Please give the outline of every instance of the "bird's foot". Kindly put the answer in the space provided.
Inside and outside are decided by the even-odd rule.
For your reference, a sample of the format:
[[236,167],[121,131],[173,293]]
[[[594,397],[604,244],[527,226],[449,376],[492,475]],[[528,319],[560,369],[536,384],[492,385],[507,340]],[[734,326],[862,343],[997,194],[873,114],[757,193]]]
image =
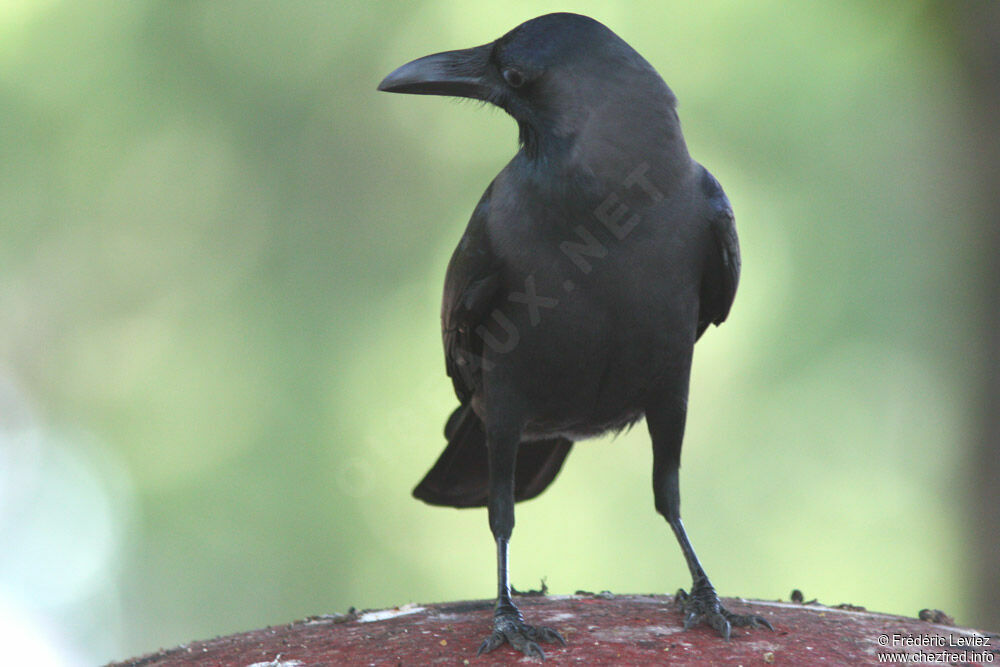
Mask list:
[[680,606],[684,619],[684,626],[685,630],[701,622],[705,622],[719,633],[725,640],[729,640],[732,627],[764,627],[773,631],[771,624],[761,616],[749,614],[745,615],[732,613],[723,607],[716,592],[710,583],[704,581],[695,583],[690,594],[679,589],[674,599]]
[[544,661],[545,655],[538,642],[558,642],[564,646],[567,644],[560,634],[552,628],[544,627],[535,627],[524,623],[523,618],[517,608],[512,605],[506,605],[495,611],[492,634],[483,641],[478,650],[477,655],[490,652],[505,643],[509,643],[512,647],[529,657],[536,657]]

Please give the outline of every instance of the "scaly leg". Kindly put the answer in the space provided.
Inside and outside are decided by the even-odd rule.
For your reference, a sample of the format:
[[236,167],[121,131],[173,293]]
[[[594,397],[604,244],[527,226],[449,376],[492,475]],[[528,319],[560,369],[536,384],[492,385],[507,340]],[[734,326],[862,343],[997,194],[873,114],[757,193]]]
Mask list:
[[687,387],[685,382],[682,391],[669,396],[646,414],[654,449],[653,486],[656,510],[667,520],[675,535],[685,558],[693,581],[690,594],[680,590],[677,597],[684,615],[684,626],[686,630],[699,622],[706,622],[724,638],[729,639],[732,627],[765,627],[773,630],[771,624],[761,616],[733,614],[723,607],[686,534],[680,515],[680,503],[678,475],[681,449],[685,424]]
[[497,552],[498,593],[494,612],[493,631],[479,647],[478,654],[489,652],[505,643],[528,656],[544,659],[544,653],[537,642],[558,642],[565,646],[565,641],[559,633],[548,627],[534,627],[525,623],[522,615],[512,601],[508,569],[508,547],[514,524],[514,478],[517,449],[520,439],[520,430],[489,428],[487,434],[489,473],[488,513],[490,527],[496,542]]

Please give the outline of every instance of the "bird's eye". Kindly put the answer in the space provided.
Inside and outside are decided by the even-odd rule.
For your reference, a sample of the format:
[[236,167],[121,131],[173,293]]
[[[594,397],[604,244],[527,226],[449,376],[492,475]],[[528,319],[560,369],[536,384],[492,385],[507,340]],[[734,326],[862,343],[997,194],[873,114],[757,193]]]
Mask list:
[[525,77],[520,71],[514,68],[505,68],[502,73],[502,76],[509,85],[514,88],[520,88],[525,82]]

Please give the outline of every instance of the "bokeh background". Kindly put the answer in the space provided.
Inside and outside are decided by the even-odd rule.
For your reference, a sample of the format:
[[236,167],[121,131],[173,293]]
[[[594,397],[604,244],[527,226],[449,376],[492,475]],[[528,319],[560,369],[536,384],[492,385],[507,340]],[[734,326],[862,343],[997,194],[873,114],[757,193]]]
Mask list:
[[[207,637],[349,608],[488,597],[494,592],[494,551],[484,511],[424,507],[408,494],[443,446],[441,425],[454,404],[439,340],[438,302],[446,262],[483,188],[516,150],[516,125],[500,111],[438,98],[375,93],[380,77],[417,55],[486,43],[533,16],[561,9],[587,13],[609,25],[655,65],[677,94],[689,149],[722,181],[735,207],[744,253],[744,275],[730,320],[698,344],[682,479],[686,525],[713,580],[724,594],[783,599],[796,587],[812,598],[913,616],[922,607],[944,608],[962,624],[998,629],[996,494],[996,306],[995,157],[997,4],[873,0],[830,3],[738,2],[257,2],[5,0],[0,5],[0,638],[9,664],[87,665]],[[651,500],[649,438],[642,426],[620,437],[577,446],[555,486],[520,509],[511,552],[514,585],[532,589],[544,578],[550,591],[671,592],[690,583],[678,547]]]

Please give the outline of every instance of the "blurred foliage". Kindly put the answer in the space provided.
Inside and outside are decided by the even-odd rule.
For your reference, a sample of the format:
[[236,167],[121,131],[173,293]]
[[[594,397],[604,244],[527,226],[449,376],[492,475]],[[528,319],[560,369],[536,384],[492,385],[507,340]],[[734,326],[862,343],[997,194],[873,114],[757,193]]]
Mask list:
[[[452,2],[7,2],[0,9],[0,535],[0,618],[7,645],[32,646],[33,662],[82,664],[346,608],[491,596],[494,551],[484,512],[429,509],[408,494],[443,445],[441,426],[454,402],[441,359],[437,308],[446,261],[482,189],[516,149],[516,126],[500,112],[444,99],[376,94],[379,78],[401,63],[427,53],[488,42],[528,17],[567,8],[603,20],[654,64],[675,91],[691,152],[720,178],[734,204],[744,249],[744,277],[730,321],[699,343],[682,477],[686,524],[712,578],[723,593],[778,599],[796,587],[823,600],[912,615],[925,606],[944,608],[968,625],[967,549],[957,477],[972,435],[970,365],[962,341],[974,313],[971,227],[965,187],[963,89],[941,6],[909,0],[829,3],[522,2],[481,7]],[[529,588],[545,577],[551,591],[668,592],[689,584],[680,552],[651,502],[649,438],[640,427],[616,440],[579,445],[555,487],[519,509],[511,559],[515,586]]]

